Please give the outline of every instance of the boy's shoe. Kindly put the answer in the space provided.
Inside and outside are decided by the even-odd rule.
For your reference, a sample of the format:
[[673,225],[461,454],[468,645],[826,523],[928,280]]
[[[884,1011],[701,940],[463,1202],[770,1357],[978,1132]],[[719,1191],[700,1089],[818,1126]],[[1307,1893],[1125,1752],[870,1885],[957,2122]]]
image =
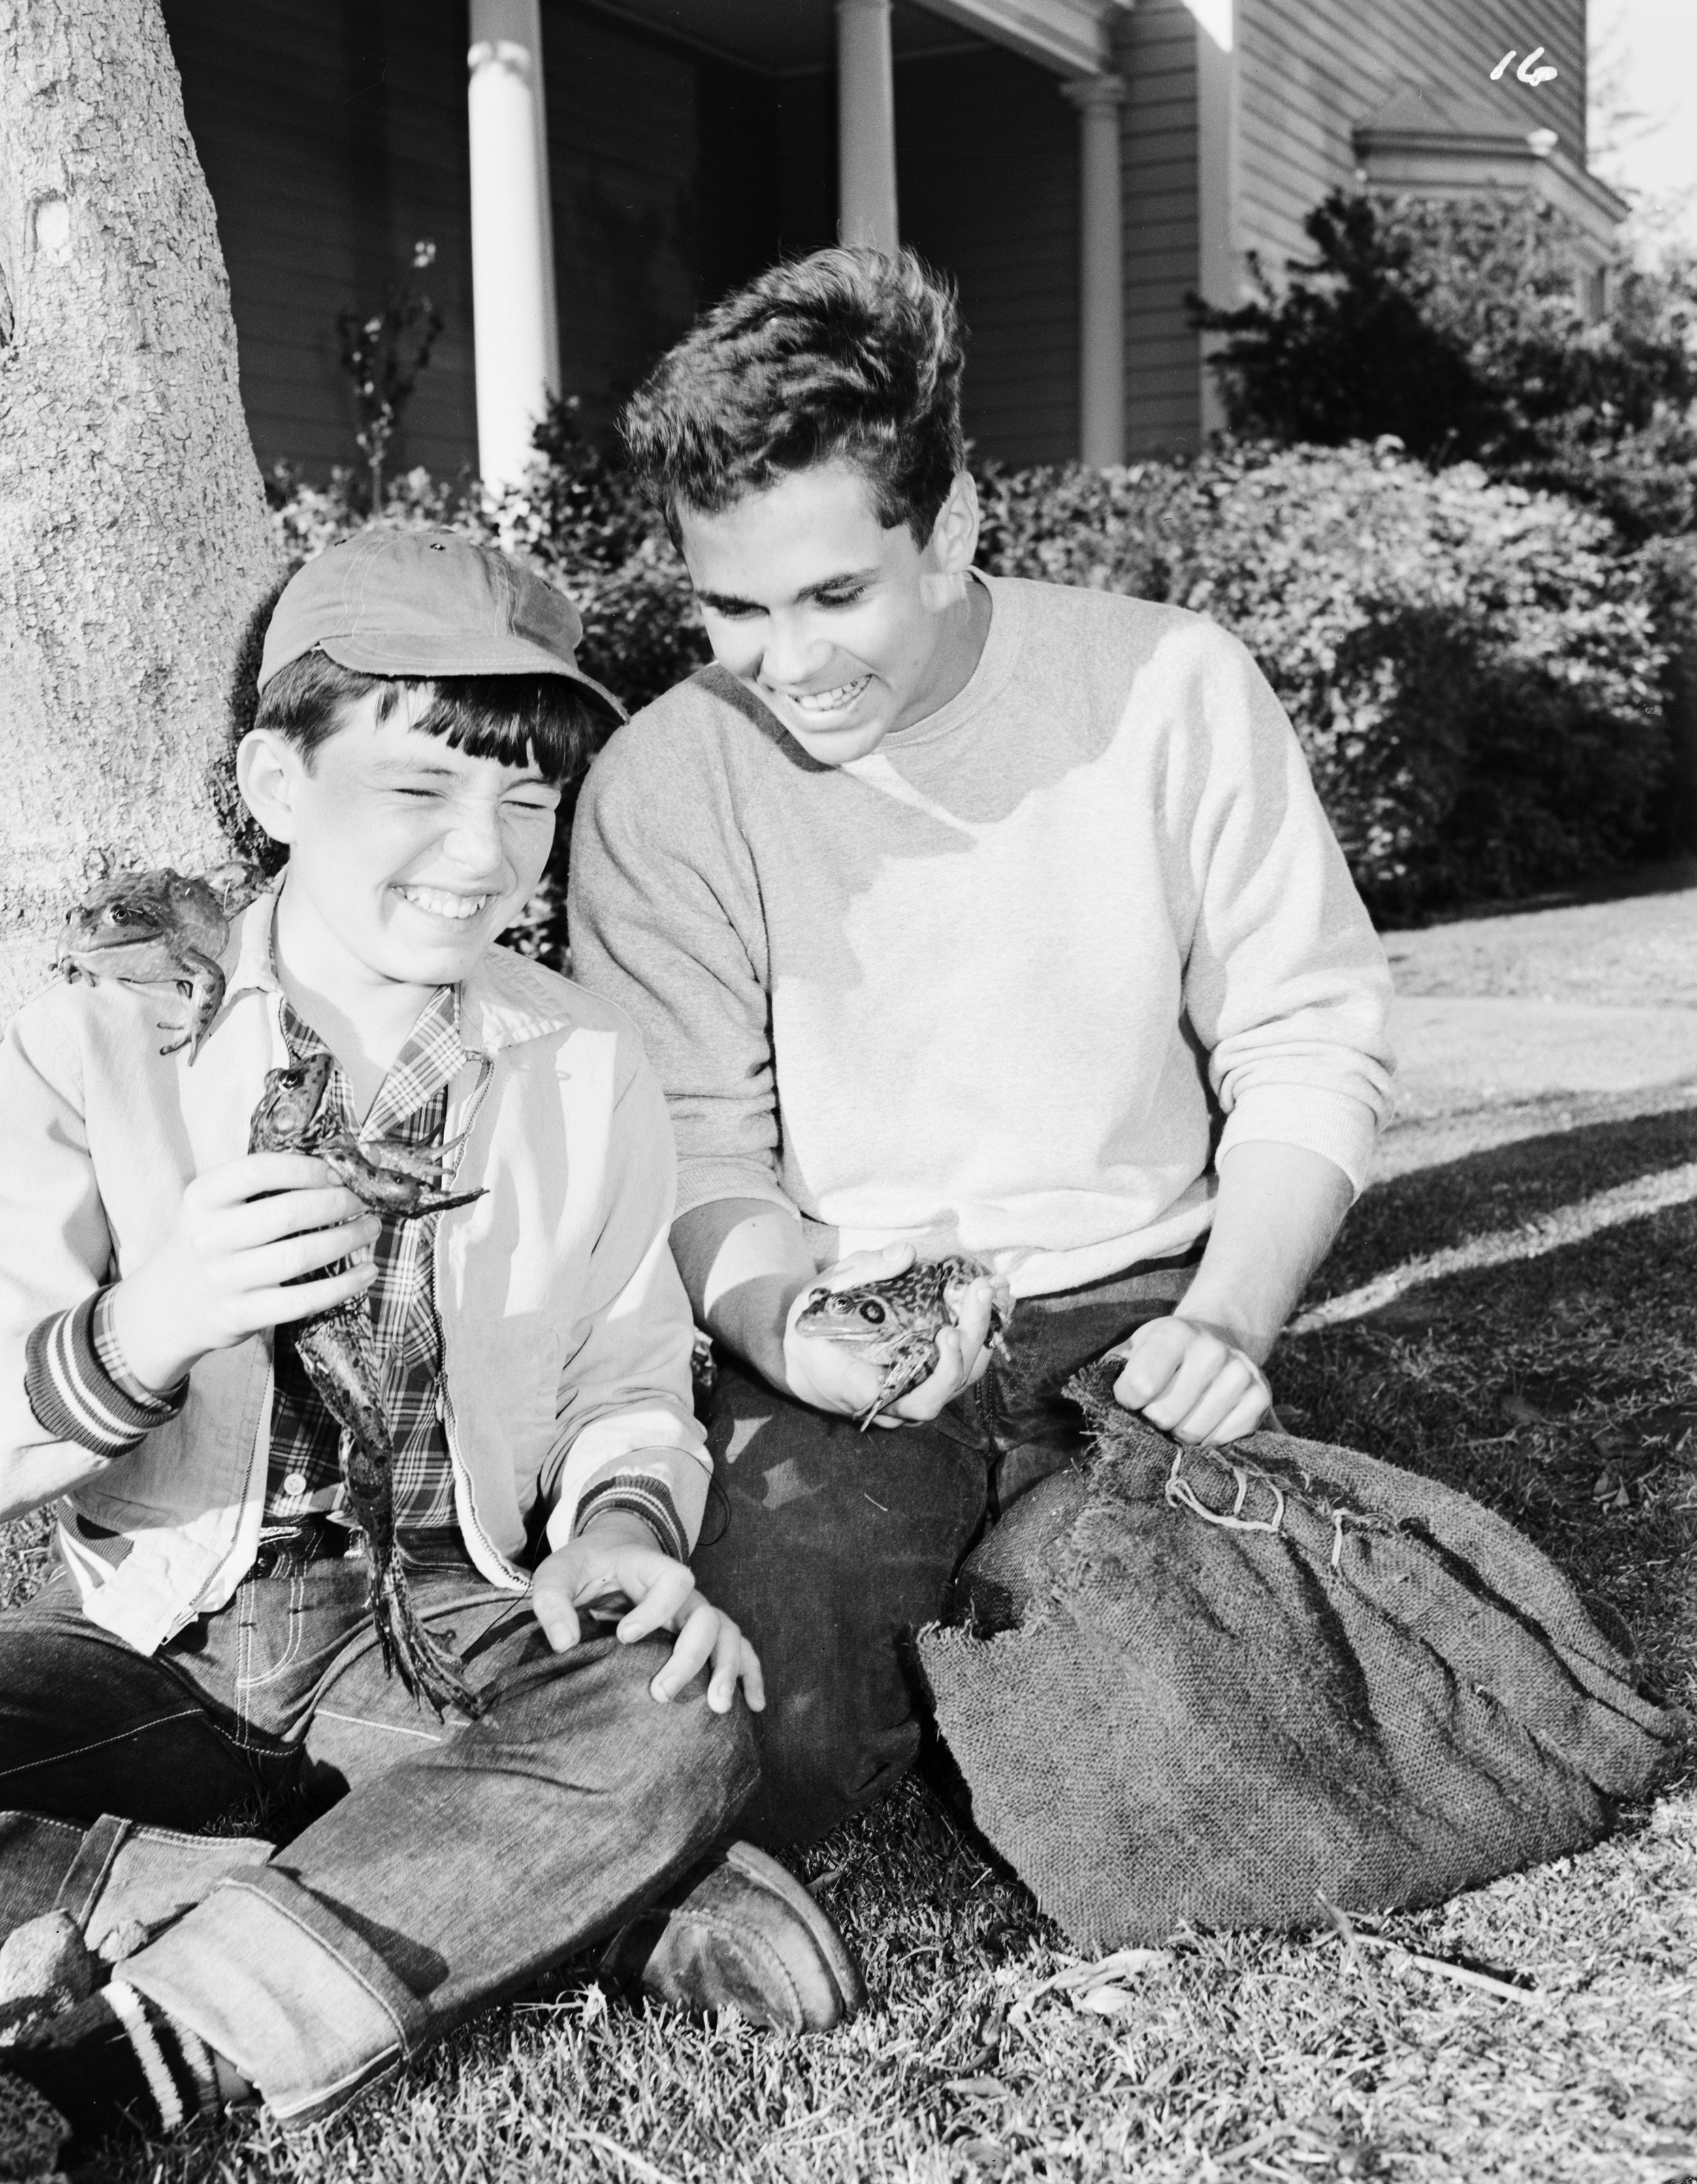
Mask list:
[[833,1925],[799,1881],[772,1858],[743,1841],[725,1844],[673,1889],[619,1931],[601,1959],[600,1974],[613,1984],[642,1986],[661,1999],[700,2014],[732,2003],[754,2024],[790,2033],[827,2030],[863,2005],[863,1982]]

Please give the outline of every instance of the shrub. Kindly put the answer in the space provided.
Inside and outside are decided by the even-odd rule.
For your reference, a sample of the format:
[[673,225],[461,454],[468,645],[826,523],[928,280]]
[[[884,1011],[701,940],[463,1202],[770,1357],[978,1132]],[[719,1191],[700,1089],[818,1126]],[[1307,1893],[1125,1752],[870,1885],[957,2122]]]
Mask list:
[[[1377,449],[1238,448],[1187,463],[983,473],[985,567],[1167,599],[1210,614],[1247,643],[1292,715],[1321,796],[1363,893],[1381,916],[1401,916],[1465,899],[1524,894],[1619,863],[1653,839],[1671,756],[1664,713],[1697,655],[1678,631],[1697,628],[1688,560],[1624,553],[1605,520],[1557,496],[1491,482],[1470,465],[1432,473],[1387,443]],[[384,521],[450,523],[530,557],[575,599],[585,619],[584,665],[635,708],[686,675],[707,655],[684,571],[657,518],[559,410],[541,439],[542,459],[521,489],[495,496],[447,488],[417,471],[393,484]],[[295,560],[364,521],[345,479],[313,488],[287,475],[274,482],[274,521]],[[566,826],[542,897],[532,906],[519,944],[557,961],[563,944],[559,906]]]
[[1622,861],[1650,836],[1670,757],[1663,713],[1668,655],[1656,632],[1650,576],[1602,519],[1557,497],[1492,483],[1473,465],[1432,473],[1391,448],[1237,448],[1184,464],[988,475],[982,562],[993,570],[1138,593],[1207,612],[1249,646],[1292,716],[1321,797],[1364,894],[1380,916],[1399,916],[1467,898],[1526,894]]
[[1600,506],[1633,536],[1694,526],[1697,499],[1697,265],[1675,255],[1659,270],[1625,269],[1606,320],[1588,326],[1575,295],[1576,233],[1564,214],[1534,197],[1499,194],[1463,199],[1385,198],[1336,191],[1306,218],[1315,258],[1290,265],[1282,289],[1253,263],[1258,295],[1235,311],[1193,305],[1198,326],[1225,337],[1212,359],[1233,431],[1285,443],[1338,444],[1394,433],[1412,453],[1438,462],[1478,459],[1499,476],[1573,493]]

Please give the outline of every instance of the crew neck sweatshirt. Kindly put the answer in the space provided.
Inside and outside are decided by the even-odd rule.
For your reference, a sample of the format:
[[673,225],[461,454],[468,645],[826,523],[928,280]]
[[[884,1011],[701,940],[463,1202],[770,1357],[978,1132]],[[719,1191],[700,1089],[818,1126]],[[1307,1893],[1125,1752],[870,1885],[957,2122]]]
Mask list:
[[895,1240],[974,1254],[1008,1277],[1015,1295],[1054,1292],[1188,1250],[1210,1224],[1219,1158],[1245,1140],[1285,1141],[1329,1157],[1359,1187],[1391,1096],[1388,969],[1279,703],[1244,646],[1203,616],[1114,593],[993,577],[991,627],[974,673],[953,700],[837,768],[812,760],[752,692],[715,666],[665,694],[616,733],[589,772],[575,822],[569,905],[574,976],[635,1017],[665,1090],[679,1145],[679,1213],[721,1198],[767,1199],[801,1215],[819,1262]]

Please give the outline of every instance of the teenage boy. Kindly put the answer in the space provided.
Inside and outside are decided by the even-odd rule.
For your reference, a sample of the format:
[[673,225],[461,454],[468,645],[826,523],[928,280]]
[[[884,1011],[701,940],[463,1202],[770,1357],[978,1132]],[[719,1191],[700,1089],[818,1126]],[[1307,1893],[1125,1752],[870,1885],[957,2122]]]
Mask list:
[[[292,579],[268,626],[257,722],[236,756],[242,796],[288,861],[231,933],[223,1007],[198,1053],[161,1054],[159,995],[108,979],[44,993],[12,1022],[0,1060],[0,1516],[58,1502],[61,1571],[29,1604],[0,1617],[0,1935],[13,1934],[0,2064],[89,2131],[125,2109],[162,2127],[255,2087],[286,2121],[320,2120],[453,2023],[598,1936],[617,1933],[608,1967],[699,2008],[726,2001],[792,2030],[829,2023],[854,2000],[854,1972],[805,1891],[746,1845],[715,1850],[754,1776],[745,1712],[763,1703],[758,1659],[686,1567],[709,1484],[689,1391],[690,1313],[667,1248],[676,1168],[662,1097],[621,1012],[492,944],[536,886],[595,716],[617,708],[576,666],[577,616],[564,598],[509,559],[448,533],[371,533],[329,550]],[[348,1521],[336,1427],[303,1372],[289,1333],[309,1314],[362,1299],[384,1359],[399,1557],[421,1620],[465,1664],[481,1717],[436,1716],[387,1673],[366,1601],[367,1552]],[[268,1071],[328,1054],[328,1112],[348,1128],[436,1150],[470,1203],[410,1222],[378,1221],[312,1156],[245,1150]],[[271,1817],[287,1847],[216,1832],[242,1814]]]
[[[988,1517],[1079,1447],[1079,1418],[1058,1390],[1079,1364],[1112,1354],[1117,1399],[1184,1441],[1232,1440],[1267,1413],[1265,1357],[1352,1200],[1389,1098],[1386,967],[1279,705],[1244,648],[1205,617],[1114,593],[986,577],[973,569],[979,516],[960,429],[960,345],[951,296],[913,259],[837,248],[778,268],[711,311],[664,360],[626,412],[625,435],[686,561],[715,660],[615,734],[590,773],[575,829],[570,905],[575,975],[634,1016],[668,1094],[682,1163],[673,1245],[694,1306],[723,1359],[709,1432],[729,1518],[695,1567],[760,1652],[770,1694],[753,1830],[770,1840],[810,1836],[888,1786],[919,1746],[899,1635],[943,1612],[953,1570]],[[895,1406],[900,1433],[857,1433],[880,1376],[851,1350],[797,1330],[807,1295],[960,1249],[985,1262],[930,1379]],[[1006,1366],[984,1344],[996,1284],[1016,1298]]]

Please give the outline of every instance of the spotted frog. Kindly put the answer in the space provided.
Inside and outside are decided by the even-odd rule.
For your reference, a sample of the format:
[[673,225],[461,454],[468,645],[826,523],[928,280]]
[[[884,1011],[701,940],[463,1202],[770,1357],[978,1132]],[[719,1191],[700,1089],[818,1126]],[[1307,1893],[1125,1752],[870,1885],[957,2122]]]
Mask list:
[[[885,1370],[885,1378],[872,1404],[858,1418],[863,1430],[892,1403],[929,1377],[940,1361],[937,1337],[944,1327],[958,1323],[959,1295],[976,1280],[990,1277],[990,1269],[975,1259],[960,1254],[917,1262],[899,1274],[840,1290],[815,1287],[796,1320],[797,1334],[842,1344]],[[999,1350],[1012,1308],[1000,1284],[990,1312],[989,1341]]]
[[161,1022],[158,1028],[176,1034],[159,1050],[167,1056],[187,1046],[192,1064],[223,1002],[225,982],[219,959],[228,943],[231,920],[259,891],[262,881],[247,866],[234,864],[196,878],[166,868],[125,873],[100,883],[70,914],[59,944],[57,967],[64,976],[96,983],[104,978],[133,988],[174,988],[185,1006],[181,1017]]
[[[382,1399],[383,1373],[366,1301],[358,1296],[298,1323],[292,1334],[296,1355],[341,1433],[342,1466],[349,1505],[365,1540],[368,1561],[368,1603],[387,1669],[442,1713],[452,1706],[476,1719],[481,1708],[457,1660],[436,1641],[417,1615],[395,1546],[393,1442]],[[442,1195],[442,1172],[462,1139],[436,1148],[409,1146],[379,1137],[359,1137],[320,1114],[332,1065],[328,1053],[269,1072],[250,1122],[249,1152],[301,1151],[324,1160],[337,1178],[369,1207],[391,1218],[409,1219],[469,1204],[482,1191]]]

